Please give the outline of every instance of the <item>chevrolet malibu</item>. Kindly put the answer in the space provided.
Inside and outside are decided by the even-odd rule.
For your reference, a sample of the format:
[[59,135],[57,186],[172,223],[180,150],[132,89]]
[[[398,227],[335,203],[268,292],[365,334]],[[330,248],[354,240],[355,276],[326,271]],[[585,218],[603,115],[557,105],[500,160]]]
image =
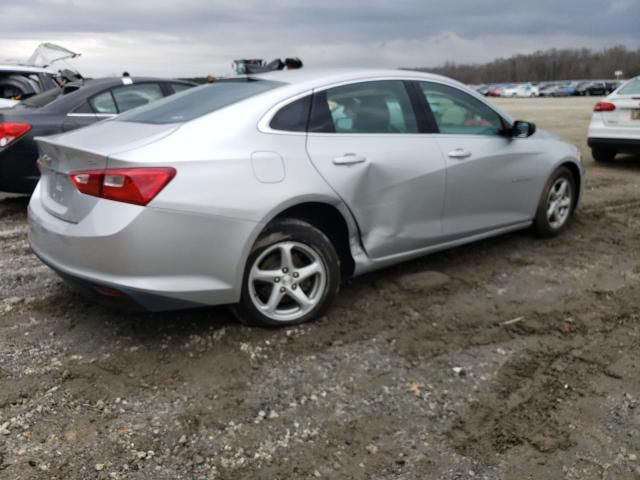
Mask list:
[[287,325],[313,320],[328,310],[342,279],[480,239],[530,227],[540,236],[553,236],[565,229],[580,199],[583,172],[579,150],[526,122],[515,120],[461,84],[441,76],[401,71],[328,71],[296,70],[237,77],[198,87],[81,130],[39,139],[41,179],[29,204],[29,238],[33,251],[62,277],[105,300],[136,304],[153,311],[230,303],[239,320],[254,325]]

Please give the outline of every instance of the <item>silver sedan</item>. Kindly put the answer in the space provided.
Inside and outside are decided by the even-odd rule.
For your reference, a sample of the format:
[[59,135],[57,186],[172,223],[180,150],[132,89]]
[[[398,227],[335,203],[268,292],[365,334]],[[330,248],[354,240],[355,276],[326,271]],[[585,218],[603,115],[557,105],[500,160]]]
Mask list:
[[199,87],[81,130],[39,139],[41,179],[29,205],[30,241],[33,251],[61,276],[103,300],[113,302],[130,301],[152,311],[231,303],[238,318],[247,324],[284,325],[314,320],[329,308],[342,279],[483,238],[530,227],[541,236],[554,236],[565,228],[578,203],[583,183],[583,169],[578,149],[536,128],[532,123],[516,121],[461,84],[445,77],[405,71],[331,71],[295,70],[232,78]]

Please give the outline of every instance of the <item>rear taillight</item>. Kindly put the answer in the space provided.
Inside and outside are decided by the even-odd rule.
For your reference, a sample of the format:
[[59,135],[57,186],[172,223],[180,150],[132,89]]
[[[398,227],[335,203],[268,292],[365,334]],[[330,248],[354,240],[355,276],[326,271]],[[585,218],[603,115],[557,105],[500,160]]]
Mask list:
[[594,108],[594,112],[605,112],[614,111],[616,108],[615,104],[611,103],[612,102],[601,101],[596,104]]
[[148,168],[130,168],[80,171],[71,173],[70,178],[78,190],[84,194],[116,201],[146,206],[175,176],[176,170],[170,167],[150,167]]
[[4,123],[0,123],[0,148],[5,147],[14,141],[18,139],[31,130],[31,125],[26,123],[19,123],[8,122]]

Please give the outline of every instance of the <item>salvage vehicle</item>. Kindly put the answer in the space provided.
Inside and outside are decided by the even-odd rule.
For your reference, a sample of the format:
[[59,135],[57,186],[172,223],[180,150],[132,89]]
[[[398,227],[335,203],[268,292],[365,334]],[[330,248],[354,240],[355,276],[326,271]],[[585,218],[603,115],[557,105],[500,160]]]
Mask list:
[[[53,63],[75,58],[81,55],[60,46],[49,43],[41,43],[25,63],[0,65],[0,99],[19,101],[50,89],[59,87],[65,81],[81,79],[81,75],[77,72],[66,69],[58,72],[50,68]],[[10,104],[3,100],[0,104],[1,109]]]
[[13,65],[0,65],[0,99],[16,100],[17,101],[28,98],[49,89],[59,87],[55,73],[44,68],[36,67]]
[[588,145],[591,149],[593,159],[597,162],[612,162],[618,153],[640,153],[640,75],[625,83],[604,99],[595,105],[588,133]]
[[135,303],[153,311],[229,303],[242,323],[257,325],[290,325],[318,318],[326,312],[337,293],[341,280],[451,247],[529,227],[542,236],[554,236],[565,230],[579,201],[584,175],[579,150],[525,121],[516,121],[462,84],[441,76],[397,70],[318,71],[303,69],[235,77],[202,86],[75,132],[38,139],[42,177],[29,203],[29,240],[35,255],[70,282],[108,303]]
[[170,80],[158,78],[138,78],[124,77],[99,79],[67,83],[63,88],[57,87],[23,101],[9,109],[0,110],[0,191],[16,193],[31,193],[38,182],[39,172],[36,163],[38,152],[35,137],[55,134],[72,130],[89,125],[172,94],[193,87],[195,83],[179,80]]

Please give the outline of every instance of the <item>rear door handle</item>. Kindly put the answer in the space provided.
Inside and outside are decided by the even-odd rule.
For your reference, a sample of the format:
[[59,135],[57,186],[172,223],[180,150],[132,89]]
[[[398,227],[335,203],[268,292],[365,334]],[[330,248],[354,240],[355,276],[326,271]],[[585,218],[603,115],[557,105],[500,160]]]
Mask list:
[[461,148],[459,148],[455,150],[448,153],[448,157],[456,159],[463,159],[467,158],[471,156],[471,152]]
[[350,165],[362,163],[366,162],[366,157],[352,153],[348,153],[344,155],[333,159],[333,163],[336,165]]

